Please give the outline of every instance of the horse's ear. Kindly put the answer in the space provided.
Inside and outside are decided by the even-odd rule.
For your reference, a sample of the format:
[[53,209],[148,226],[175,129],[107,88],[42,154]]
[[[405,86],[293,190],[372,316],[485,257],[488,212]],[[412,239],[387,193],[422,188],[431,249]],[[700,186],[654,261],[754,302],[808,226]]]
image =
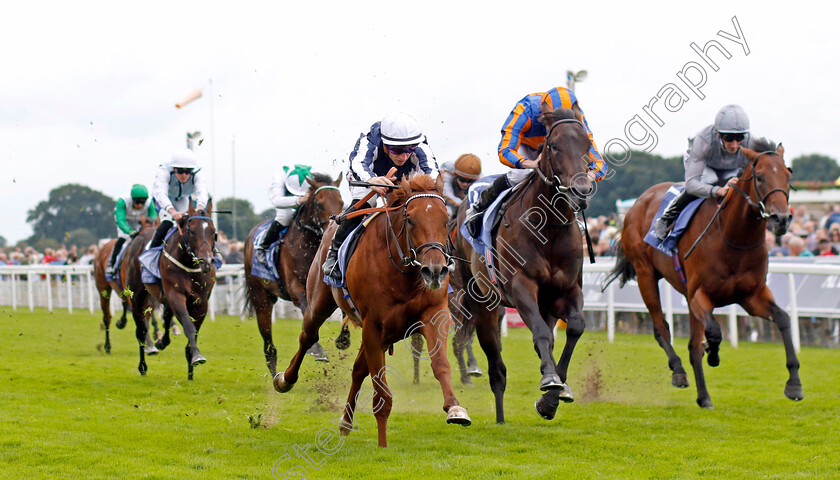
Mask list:
[[543,115],[548,114],[552,112],[552,110],[549,106],[547,102],[541,102],[540,105],[540,109]]
[[207,204],[205,208],[206,214],[207,216],[211,216],[213,209],[213,203],[212,198],[209,198]]
[[435,187],[436,191],[440,194],[443,194],[444,183],[443,174],[439,173],[436,180]]
[[194,216],[195,214],[195,206],[191,198],[188,203],[188,210],[187,212],[189,216]]
[[782,143],[779,143],[777,147],[776,151],[780,156],[784,156],[784,148],[782,145]]
[[306,182],[313,188],[318,188],[313,178],[306,176],[308,177],[305,177]]
[[338,177],[336,179],[332,184],[333,186],[337,187],[339,186],[341,182],[343,177],[342,173],[339,173]]

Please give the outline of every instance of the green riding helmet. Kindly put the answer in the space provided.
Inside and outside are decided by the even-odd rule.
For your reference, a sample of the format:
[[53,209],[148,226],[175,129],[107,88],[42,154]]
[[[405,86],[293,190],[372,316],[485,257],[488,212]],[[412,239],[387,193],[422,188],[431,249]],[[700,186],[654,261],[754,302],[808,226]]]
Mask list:
[[132,200],[141,200],[145,201],[149,196],[148,189],[144,185],[140,184],[134,184],[131,190],[131,196]]

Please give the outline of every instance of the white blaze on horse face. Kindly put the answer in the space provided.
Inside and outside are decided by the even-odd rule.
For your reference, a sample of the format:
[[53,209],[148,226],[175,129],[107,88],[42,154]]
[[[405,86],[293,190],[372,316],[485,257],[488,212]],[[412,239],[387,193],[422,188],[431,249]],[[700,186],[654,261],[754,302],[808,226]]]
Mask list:
[[432,205],[431,204],[427,204],[427,206],[425,210],[427,213],[432,207]]

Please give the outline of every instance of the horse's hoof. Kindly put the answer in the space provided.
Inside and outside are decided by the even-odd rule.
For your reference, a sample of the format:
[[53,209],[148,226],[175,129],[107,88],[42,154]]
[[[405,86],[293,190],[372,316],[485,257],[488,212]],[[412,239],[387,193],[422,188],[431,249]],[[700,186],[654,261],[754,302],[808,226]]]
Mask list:
[[350,335],[349,328],[345,326],[342,328],[340,333],[338,337],[336,337],[335,342],[336,347],[340,350],[347,350],[350,346]]
[[152,355],[156,355],[159,353],[159,349],[155,346],[149,346],[144,349],[144,353],[151,356]]
[[111,352],[111,346],[110,344],[106,344],[104,347],[104,350],[106,354],[110,354]]
[[125,317],[121,317],[115,324],[118,329],[124,329],[125,325],[126,327],[127,320]]
[[156,341],[155,342],[155,347],[159,349],[159,350],[163,350],[168,346],[170,342],[168,339],[164,340],[165,339],[160,339]]
[[276,391],[281,393],[285,393],[291,390],[294,384],[286,382],[284,376],[284,372],[278,372],[273,379],[273,384]]
[[565,403],[570,403],[574,402],[574,396],[571,389],[568,385],[564,383],[562,388],[559,392],[559,400]]
[[449,408],[446,419],[446,424],[456,424],[461,425],[465,427],[471,425],[471,420],[465,408],[456,405]]
[[786,384],[784,391],[785,396],[790,399],[795,401],[799,401],[803,399],[804,395],[803,390],[801,385]]
[[543,377],[540,383],[540,390],[543,391],[563,389],[566,387],[566,384],[562,382],[557,374],[551,373],[543,376]]
[[462,376],[461,379],[461,383],[464,385],[473,385],[473,383],[470,377],[468,376]]
[[671,384],[678,388],[688,388],[689,384],[686,372],[679,374],[673,374]]
[[192,357],[191,362],[190,362],[192,366],[200,365],[206,363],[206,359],[203,355],[199,353],[195,353]]
[[711,401],[707,398],[708,399],[697,399],[697,404],[702,408],[708,409],[712,409],[714,408]]
[[716,367],[720,365],[720,358],[718,352],[709,352],[707,362],[710,367]]
[[329,360],[328,356],[319,343],[315,342],[307,351],[306,354],[314,357],[315,361],[328,362]]
[[534,404],[536,411],[543,419],[548,420],[552,420],[555,416],[557,408],[559,403],[552,404],[545,396],[541,396]]
[[475,366],[470,366],[467,371],[468,375],[476,377],[481,377],[483,374],[482,370],[477,366],[473,365]]

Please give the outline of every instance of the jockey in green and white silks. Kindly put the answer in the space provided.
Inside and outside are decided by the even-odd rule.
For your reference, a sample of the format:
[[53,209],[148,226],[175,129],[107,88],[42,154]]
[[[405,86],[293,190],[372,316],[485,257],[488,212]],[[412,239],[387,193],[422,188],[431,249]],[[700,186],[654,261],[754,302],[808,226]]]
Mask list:
[[106,273],[113,274],[116,259],[128,239],[133,238],[142,228],[144,219],[152,224],[158,217],[157,211],[152,201],[149,197],[148,189],[143,184],[134,184],[129,196],[119,198],[116,203],[115,210],[115,215],[117,230],[117,240],[106,268]]
[[198,167],[198,162],[194,152],[189,149],[180,149],[174,153],[169,163],[160,166],[152,189],[152,193],[161,221],[150,246],[154,248],[161,245],[168,230],[188,212],[190,197],[195,203],[195,209],[204,210],[209,200],[209,193],[204,175]]
[[266,252],[270,245],[277,241],[281,232],[290,225],[298,208],[307,201],[309,185],[305,178],[310,177],[312,166],[296,164],[292,166],[285,166],[279,171],[275,173],[268,192],[268,197],[275,209],[276,215],[261,242],[256,248],[254,253],[257,260],[262,263],[266,262]]

